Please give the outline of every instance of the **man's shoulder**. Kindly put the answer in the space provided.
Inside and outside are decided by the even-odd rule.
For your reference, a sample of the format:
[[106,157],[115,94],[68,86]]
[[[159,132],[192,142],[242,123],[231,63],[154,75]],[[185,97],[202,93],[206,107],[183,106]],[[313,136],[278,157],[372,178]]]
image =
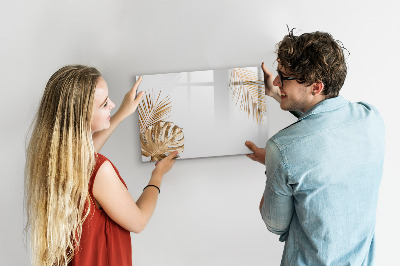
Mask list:
[[[377,108],[373,105],[365,102],[355,102],[350,104],[350,110],[349,112],[351,117],[349,119],[350,123],[356,123],[360,124],[371,125],[374,127],[374,131],[380,129],[380,130],[384,130],[384,122],[382,117],[380,113]],[[365,131],[367,128],[366,126]]]
[[377,116],[377,117],[381,117],[381,115],[377,108],[373,105],[372,104],[360,101],[361,102],[356,102],[351,104],[351,105],[353,108],[357,108],[367,114],[371,114]]
[[278,132],[269,139],[268,142],[273,143],[280,149],[282,149],[301,138],[306,134],[308,134],[308,130],[301,125],[301,121],[297,121],[283,129]]
[[331,110],[327,110],[312,112],[312,109],[309,114],[276,133],[276,134],[269,139],[269,141],[274,143],[279,149],[283,149],[288,146],[297,143],[307,141],[310,137],[319,135],[330,134],[334,131],[353,123],[363,124],[363,123],[376,125],[377,127],[384,128],[382,117],[376,107],[366,102],[353,102],[346,101],[346,104],[342,104],[336,108],[332,108]]

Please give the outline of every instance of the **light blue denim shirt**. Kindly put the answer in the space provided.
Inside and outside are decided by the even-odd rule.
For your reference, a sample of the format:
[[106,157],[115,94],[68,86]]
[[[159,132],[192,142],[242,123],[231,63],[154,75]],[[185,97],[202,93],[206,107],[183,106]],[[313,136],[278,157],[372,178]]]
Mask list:
[[285,245],[281,265],[373,265],[374,257],[374,228],[379,187],[382,175],[384,152],[384,125],[381,116],[373,106],[365,103],[352,103],[339,96],[321,102],[299,117],[298,121],[271,137],[266,144],[266,172],[267,178],[261,214],[264,221],[270,231],[280,235],[280,241],[285,241]]

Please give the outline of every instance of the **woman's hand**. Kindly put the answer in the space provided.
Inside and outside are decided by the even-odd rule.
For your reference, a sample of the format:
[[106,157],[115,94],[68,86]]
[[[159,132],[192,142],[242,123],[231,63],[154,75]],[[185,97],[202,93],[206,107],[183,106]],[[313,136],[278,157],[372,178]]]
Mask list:
[[97,132],[92,135],[94,147],[96,152],[99,152],[109,137],[121,122],[135,111],[143,96],[143,92],[141,92],[136,96],[136,91],[143,77],[140,77],[135,83],[130,91],[126,94],[120,107],[116,113],[111,117],[110,124],[110,128]]
[[274,77],[270,71],[268,70],[263,62],[261,66],[262,69],[264,74],[265,94],[273,98],[279,102],[280,104],[281,100],[281,95],[279,87],[273,85]]
[[178,151],[175,151],[171,153],[166,157],[160,161],[159,160],[156,164],[156,168],[153,171],[152,175],[162,176],[168,172],[172,167],[175,162],[175,157],[178,153]]
[[140,92],[136,97],[136,92],[139,85],[142,80],[142,76],[138,78],[138,79],[133,86],[131,90],[127,92],[116,114],[120,115],[123,119],[135,112],[143,96],[144,92]]

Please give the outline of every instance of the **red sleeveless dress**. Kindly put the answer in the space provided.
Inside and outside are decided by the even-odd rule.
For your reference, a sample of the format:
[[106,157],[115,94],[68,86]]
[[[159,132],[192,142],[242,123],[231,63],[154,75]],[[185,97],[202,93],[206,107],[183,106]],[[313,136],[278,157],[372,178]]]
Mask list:
[[[132,253],[130,232],[126,230],[113,221],[106,213],[105,211],[97,207],[93,195],[93,186],[95,178],[99,168],[105,161],[110,161],[104,156],[97,153],[96,156],[96,164],[89,182],[90,208],[90,212],[83,225],[82,230],[82,234],[79,249],[75,251],[75,255],[69,265],[74,266],[94,266],[110,266],[117,265],[119,266],[132,265]],[[110,162],[114,168],[122,183],[126,186],[126,185],[115,166]]]

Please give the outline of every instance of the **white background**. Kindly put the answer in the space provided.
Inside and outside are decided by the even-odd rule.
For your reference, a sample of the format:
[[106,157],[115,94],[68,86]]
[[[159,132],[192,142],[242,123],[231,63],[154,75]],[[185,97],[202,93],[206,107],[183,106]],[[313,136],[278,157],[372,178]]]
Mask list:
[[[0,2],[0,62],[2,119],[0,145],[1,149],[0,210],[0,260],[2,265],[29,265],[29,257],[23,238],[23,178],[25,139],[46,82],[52,73],[63,65],[75,63],[94,65],[103,73],[110,89],[110,96],[118,104],[131,86],[135,75],[187,71],[257,65],[264,61],[273,70],[275,44],[287,33],[286,24],[306,32],[320,30],[329,32],[343,43],[350,52],[348,77],[341,94],[352,101],[366,101],[376,106],[382,114],[386,124],[386,158],[378,205],[376,233],[379,265],[393,265],[397,264],[399,231],[398,227],[400,204],[398,193],[400,171],[399,162],[400,136],[398,111],[400,58],[398,53],[400,24],[398,2],[390,0],[366,1],[259,1],[206,0],[198,1],[130,1],[126,0],[94,1],[15,0]],[[258,212],[258,204],[264,188],[264,168],[241,155],[216,158],[195,159],[178,161],[164,180],[156,212],[145,230],[140,235],[133,235],[133,263],[140,266],[177,265],[279,265],[283,244],[278,242],[278,237],[267,231]],[[137,198],[149,178],[154,165],[141,163],[139,146],[137,113],[132,118],[124,121],[101,152],[115,163],[126,182],[133,197]],[[274,116],[269,118],[271,134],[293,121],[290,115],[280,111],[276,104],[270,103]]]

